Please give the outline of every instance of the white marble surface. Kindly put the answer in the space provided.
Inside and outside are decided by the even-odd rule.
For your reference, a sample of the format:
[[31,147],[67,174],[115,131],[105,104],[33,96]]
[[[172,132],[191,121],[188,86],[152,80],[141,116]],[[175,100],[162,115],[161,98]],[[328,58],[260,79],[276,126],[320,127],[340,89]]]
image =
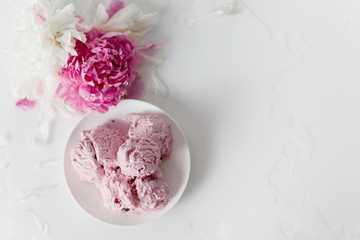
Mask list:
[[[43,145],[34,143],[37,125],[43,111],[42,106],[26,113],[14,108],[8,99],[9,63],[3,53],[0,57],[1,82],[0,103],[0,239],[119,239],[230,240],[234,239],[269,240],[341,240],[360,239],[360,0],[234,0],[232,9],[226,0],[207,1],[203,0],[154,0],[138,2],[151,10],[157,10],[161,17],[161,22],[149,37],[157,40],[163,45],[157,55],[165,59],[158,72],[170,89],[169,97],[159,105],[177,120],[186,134],[191,148],[192,168],[188,187],[178,204],[168,213],[156,221],[134,227],[117,227],[106,225],[88,216],[72,199],[65,183],[62,167],[62,157],[67,137],[79,119],[49,118],[46,114],[41,116],[50,121],[50,143]],[[1,1],[0,15],[1,25],[0,45],[6,45],[14,31],[16,15],[24,6],[23,1]],[[33,188],[37,194],[30,194]]]

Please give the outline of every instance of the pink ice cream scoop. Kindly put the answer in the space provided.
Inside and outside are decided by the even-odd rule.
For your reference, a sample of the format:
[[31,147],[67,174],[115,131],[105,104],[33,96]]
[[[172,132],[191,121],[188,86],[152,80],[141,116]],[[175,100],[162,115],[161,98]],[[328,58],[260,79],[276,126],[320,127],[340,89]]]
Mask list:
[[125,141],[125,136],[122,135],[121,132],[104,126],[100,126],[95,129],[90,131],[85,131],[84,134],[87,137],[92,141],[96,154],[99,163],[103,164],[106,170],[111,169],[117,169],[118,165],[115,160],[117,157],[117,152],[119,148]]
[[117,154],[117,163],[120,167],[123,174],[129,176],[146,176],[151,174],[155,172],[158,168],[159,163],[161,154],[158,145],[151,138],[147,137],[143,137],[141,138],[130,138],[126,140],[124,144],[121,145]]
[[128,133],[130,138],[140,138],[144,136],[149,137],[157,143],[160,149],[161,153],[161,159],[164,160],[168,159],[171,153],[172,141],[173,140],[170,129],[170,125],[162,118],[158,115],[148,114],[149,115],[133,114],[128,114],[124,119],[130,123],[129,133]]
[[111,120],[107,120],[103,125],[105,127],[115,130],[119,131],[122,136],[127,136],[128,134],[129,126],[130,128],[129,123],[123,120],[113,119],[109,119]]
[[139,202],[138,211],[142,211],[144,213],[160,209],[166,206],[170,199],[169,189],[168,186],[162,178],[153,178],[148,176],[143,178],[137,178],[135,181],[137,195]]
[[143,214],[163,208],[170,201],[169,187],[163,180],[162,172],[159,167],[161,160],[167,159],[171,153],[172,137],[169,124],[158,115],[152,115],[128,114],[124,120],[110,119],[100,126],[92,130],[86,130],[81,133],[81,139],[73,149],[71,153],[71,158],[72,164],[82,180],[94,182],[100,194],[104,204],[108,209],[122,213],[137,214]]
[[101,196],[104,204],[108,209],[121,212],[132,212],[136,207],[136,194],[134,193],[135,189],[132,178],[127,177],[121,174],[120,171],[113,171],[108,175],[103,178],[102,182],[98,185],[98,189]]
[[86,181],[93,182],[98,178],[101,178],[104,174],[104,170],[102,165],[98,163],[94,147],[89,137],[79,141],[71,153],[71,161],[74,168],[77,172],[82,180]]

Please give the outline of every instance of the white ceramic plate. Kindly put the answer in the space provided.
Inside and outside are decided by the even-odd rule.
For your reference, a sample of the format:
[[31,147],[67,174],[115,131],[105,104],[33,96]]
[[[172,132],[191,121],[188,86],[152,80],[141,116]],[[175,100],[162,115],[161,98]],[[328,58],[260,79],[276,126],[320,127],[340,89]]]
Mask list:
[[[189,177],[190,169],[190,157],[188,144],[181,129],[169,115],[157,107],[149,103],[137,100],[122,100],[117,107],[110,109],[107,113],[103,114],[95,112],[90,113],[83,118],[77,125],[70,136],[65,150],[64,167],[65,176],[67,184],[72,195],[78,204],[87,212],[94,217],[106,223],[117,225],[134,225],[143,223],[157,218],[161,216],[171,209],[177,203],[185,189]],[[127,113],[154,113],[161,114],[170,124],[173,137],[173,149],[170,158],[164,162],[160,164],[165,180],[169,187],[170,191],[171,199],[165,208],[157,212],[142,216],[138,216],[126,215],[108,210],[103,204],[96,188],[95,183],[89,183],[81,180],[72,166],[70,159],[70,154],[73,147],[80,139],[80,135],[81,131],[86,130],[93,129],[100,125],[109,119],[122,119]]]

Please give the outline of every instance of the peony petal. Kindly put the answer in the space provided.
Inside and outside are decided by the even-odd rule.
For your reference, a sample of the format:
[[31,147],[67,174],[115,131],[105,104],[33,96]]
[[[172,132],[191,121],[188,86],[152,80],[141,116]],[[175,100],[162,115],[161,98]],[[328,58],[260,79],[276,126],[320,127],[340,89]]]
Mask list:
[[110,87],[103,95],[104,97],[104,101],[111,101],[115,99],[116,99],[116,98],[119,94],[119,93],[118,89],[114,87]]
[[110,19],[104,24],[101,28],[109,32],[126,31],[132,28],[139,17],[141,17],[142,13],[140,9],[137,5],[133,4],[131,4],[126,6],[120,10]]
[[79,23],[81,23],[85,22],[84,18],[78,14],[76,14],[75,17],[79,19]]
[[60,168],[62,161],[61,159],[49,159],[51,160],[46,160],[38,161],[37,164],[34,165],[34,169],[38,171],[46,170],[44,171],[56,170]]
[[135,38],[140,38],[142,37],[158,23],[159,19],[158,13],[148,13],[150,14],[145,14],[138,18],[135,25],[130,29],[127,29],[132,32],[132,35],[131,36]]
[[41,218],[35,213],[31,210],[29,208],[29,212],[31,216],[32,215],[41,233],[45,236],[49,234],[50,232],[50,227],[48,223]]
[[160,48],[160,45],[157,43],[147,43],[149,44],[140,45],[136,47],[136,50],[141,53],[144,54],[152,56],[154,54],[155,50]]
[[138,99],[142,95],[144,88],[144,83],[141,79],[141,76],[137,75],[134,81],[132,82],[130,87],[129,88],[125,97],[127,99]]
[[109,17],[107,12],[103,4],[100,3],[97,8],[96,15],[93,21],[92,25],[96,27],[97,26],[101,25],[108,21]]
[[143,56],[139,54],[134,54],[132,58],[132,65],[134,68],[140,65],[140,62],[141,64],[144,60],[145,59],[144,56]]
[[11,159],[8,152],[8,148],[2,147],[0,147],[0,172],[1,172],[10,166],[11,162]]
[[38,21],[42,23],[43,23],[47,20],[46,19],[41,13],[39,9],[35,4],[33,7],[33,9],[34,11]]
[[137,48],[136,49],[141,51],[146,50],[155,49],[159,49],[160,45],[157,43],[148,43],[146,44],[145,44],[137,46]]
[[88,32],[86,34],[86,38],[87,38],[89,42],[93,41],[97,38],[103,36],[101,35],[105,34],[105,31],[101,29],[97,28],[93,28]]
[[125,38],[129,36],[132,33],[130,32],[124,32],[126,33],[118,32],[108,32],[106,33],[100,37],[103,38],[109,38],[117,36]]
[[51,191],[57,187],[57,184],[51,184],[53,185],[49,185],[26,190],[17,194],[18,195],[17,197],[19,202],[26,203],[37,199],[47,194]]
[[60,30],[62,27],[63,26],[73,22],[74,19],[76,19],[75,16],[75,8],[73,4],[68,4],[68,5],[61,9],[58,9],[52,17],[53,18],[49,19],[52,29]]
[[117,0],[112,0],[107,10],[106,10],[109,16],[110,19],[116,12],[117,12],[125,6],[123,1]]
[[158,77],[158,76],[156,73],[156,68],[158,67],[154,67],[151,73],[151,78],[152,80],[150,89],[151,87],[150,91],[152,91],[154,95],[155,99],[155,103],[158,104],[162,101],[166,99],[169,95],[169,91],[168,86],[164,83],[162,79]]
[[94,102],[98,102],[96,101],[102,98],[102,94],[97,88],[90,86],[86,84],[82,84],[79,89],[79,93],[82,98],[87,101]]
[[53,128],[53,124],[52,123],[54,119],[55,118],[46,112],[45,112],[40,115],[39,116],[38,123],[37,121],[36,131],[33,139],[35,143],[42,145],[46,145],[51,137],[52,132]]
[[26,97],[16,102],[16,106],[20,108],[25,111],[30,109],[33,108],[36,102],[37,101],[34,101],[28,100]]
[[60,46],[56,45],[53,47],[53,51],[56,57],[62,61],[62,63],[64,63],[65,64],[68,59],[69,53],[63,48]]

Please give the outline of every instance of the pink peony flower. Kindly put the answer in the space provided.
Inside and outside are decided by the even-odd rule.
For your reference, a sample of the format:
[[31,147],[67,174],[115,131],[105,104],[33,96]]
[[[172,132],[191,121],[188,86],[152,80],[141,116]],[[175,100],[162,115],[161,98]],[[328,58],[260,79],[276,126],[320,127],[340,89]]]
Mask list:
[[62,68],[60,72],[61,81],[58,87],[56,95],[64,100],[64,102],[78,113],[83,114],[91,110],[102,112],[106,112],[110,106],[114,106],[118,104],[121,99],[126,97],[129,89],[132,85],[140,88],[143,85],[133,82],[139,80],[134,70],[137,65],[144,60],[144,57],[135,52],[135,40],[127,38],[129,34],[125,33],[106,32],[94,27],[91,31],[86,33],[87,42],[76,41],[75,49],[78,56],[70,56],[65,67]]

